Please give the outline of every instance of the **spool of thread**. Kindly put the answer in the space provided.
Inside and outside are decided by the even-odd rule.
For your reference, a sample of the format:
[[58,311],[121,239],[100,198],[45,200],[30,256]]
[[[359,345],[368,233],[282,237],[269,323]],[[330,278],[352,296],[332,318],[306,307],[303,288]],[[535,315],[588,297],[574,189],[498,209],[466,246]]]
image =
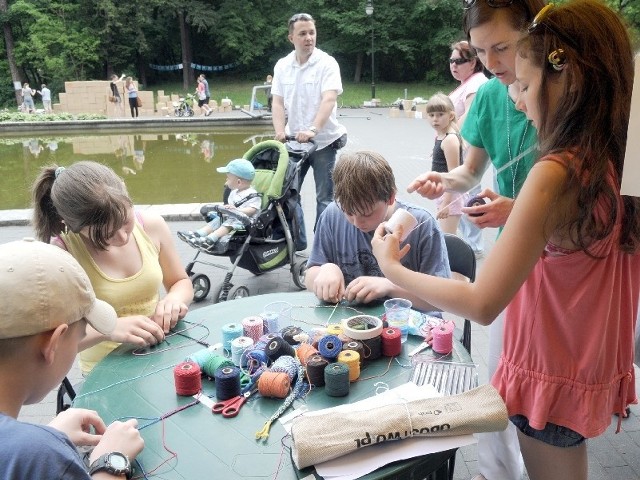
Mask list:
[[259,339],[264,333],[263,319],[259,316],[251,316],[243,319],[242,321],[243,331],[243,335],[252,339],[253,343],[257,343]]
[[359,365],[361,369],[364,361],[364,346],[362,342],[356,340],[352,340],[343,344],[343,351],[348,350],[352,350],[358,353],[359,357]]
[[232,340],[239,337],[243,335],[243,326],[239,323],[229,323],[222,326],[222,338],[224,347],[227,351],[231,351],[231,344]]
[[246,352],[246,367],[250,374],[252,375],[257,372],[260,367],[266,367],[271,363],[265,351],[254,348]]
[[304,331],[300,327],[294,326],[287,326],[282,329],[280,333],[285,340],[291,345],[298,345],[300,342],[295,339],[294,337],[302,333]]
[[332,324],[327,327],[327,333],[330,335],[340,336],[343,332],[343,327],[339,324]]
[[296,355],[302,365],[306,366],[308,358],[314,355],[318,354],[318,350],[312,345],[308,343],[303,343],[298,346],[296,351]]
[[432,328],[431,333],[433,337],[432,342],[432,348],[434,352],[443,355],[448,355],[453,349],[453,336],[454,326],[453,322],[444,322],[436,327]]
[[349,369],[347,365],[340,362],[329,364],[324,370],[325,390],[326,394],[333,397],[339,397],[346,396],[349,392]]
[[291,385],[295,382],[297,375],[299,363],[294,357],[290,356],[281,356],[272,364],[269,370],[273,372],[281,372],[285,373],[289,376]]
[[217,355],[215,347],[212,346],[205,348],[192,353],[186,357],[185,361],[191,361],[198,364],[201,369],[204,363],[213,355]]
[[231,357],[233,364],[242,367],[246,366],[246,357],[247,356],[243,357],[243,353],[253,348],[255,342],[249,337],[242,336],[235,339],[231,342]]
[[271,340],[267,345],[265,352],[270,360],[274,362],[283,356],[295,357],[296,353],[292,345],[287,342],[284,338],[280,337],[276,337]]
[[402,347],[401,340],[401,329],[393,327],[390,327],[383,330],[381,335],[382,339],[382,355],[388,357],[398,356],[401,352]]
[[274,312],[265,312],[260,315],[263,319],[263,328],[265,333],[279,332],[279,317],[278,313]]
[[330,363],[320,355],[316,354],[311,356],[307,359],[306,368],[307,376],[310,384],[318,387],[325,385],[324,376],[324,371],[327,366]]
[[240,395],[241,391],[240,376],[240,369],[234,366],[232,367],[226,366],[216,370],[214,375],[216,388],[216,396],[218,400],[223,401],[234,397]]
[[291,384],[290,378],[286,373],[278,372],[264,371],[260,376],[258,380],[258,391],[263,397],[270,398],[286,398],[288,394]]
[[342,363],[346,364],[349,370],[349,381],[352,382],[356,381],[360,375],[360,360],[359,355],[356,351],[350,350],[342,350],[339,355],[337,359],[338,363]]
[[201,371],[199,366],[197,363],[190,361],[180,363],[174,367],[174,380],[176,393],[181,396],[191,396],[197,394],[202,389],[201,378]]
[[215,355],[215,354],[203,359],[203,362],[200,368],[204,374],[208,377],[215,379],[216,370],[223,367],[234,367],[233,362],[227,358],[220,355]]
[[342,349],[342,341],[336,336],[332,335],[328,335],[320,339],[318,343],[318,350],[321,356],[327,359],[331,360],[335,360],[339,354]]
[[366,361],[372,361],[380,358],[382,354],[382,338],[379,334],[378,336],[368,339],[362,340],[364,348],[365,353],[365,357],[364,357]]

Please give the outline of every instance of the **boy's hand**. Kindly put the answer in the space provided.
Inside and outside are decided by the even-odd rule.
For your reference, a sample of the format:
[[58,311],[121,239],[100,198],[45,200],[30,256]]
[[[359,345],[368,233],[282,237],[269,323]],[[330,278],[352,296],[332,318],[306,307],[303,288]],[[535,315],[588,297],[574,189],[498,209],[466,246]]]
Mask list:
[[91,464],[102,455],[116,451],[127,455],[131,462],[141,452],[144,447],[144,442],[137,428],[138,422],[136,419],[130,419],[125,422],[115,421],[108,426],[101,439],[92,452],[90,458]]
[[98,444],[102,437],[102,435],[106,429],[106,426],[96,411],[85,409],[71,408],[57,415],[48,425],[66,434],[74,445],[79,446],[94,446]]
[[123,317],[118,318],[115,330],[109,336],[109,340],[120,343],[126,343],[140,347],[154,345],[164,340],[165,335],[162,328],[152,319],[146,316],[139,315]]
[[332,263],[328,263],[321,266],[313,284],[313,291],[317,298],[326,302],[336,303],[343,299],[345,290],[344,279],[342,272],[338,266]]
[[392,286],[392,283],[384,277],[377,277],[363,276],[353,280],[347,287],[344,295],[346,300],[355,302],[365,304],[380,298],[388,296]]

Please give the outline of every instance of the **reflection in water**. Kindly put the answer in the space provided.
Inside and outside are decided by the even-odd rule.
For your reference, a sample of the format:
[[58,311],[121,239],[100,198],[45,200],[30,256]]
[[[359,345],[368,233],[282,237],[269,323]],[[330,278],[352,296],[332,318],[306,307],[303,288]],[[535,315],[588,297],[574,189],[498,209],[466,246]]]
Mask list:
[[232,159],[240,157],[253,145],[259,141],[273,138],[269,131],[258,133],[254,129],[212,133],[151,134],[147,133],[37,138],[0,138],[0,210],[26,208],[30,207],[30,186],[42,166],[54,163],[65,167],[79,160],[93,160],[109,166],[123,177],[132,198],[136,205],[175,203],[198,203],[222,200],[223,189],[216,172],[217,167],[225,165]]

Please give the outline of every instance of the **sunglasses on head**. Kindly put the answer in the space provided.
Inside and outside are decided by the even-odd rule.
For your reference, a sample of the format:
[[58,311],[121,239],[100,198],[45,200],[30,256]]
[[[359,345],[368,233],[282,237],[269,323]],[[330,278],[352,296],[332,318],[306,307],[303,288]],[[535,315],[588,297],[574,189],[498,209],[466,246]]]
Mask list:
[[289,19],[288,24],[290,26],[298,21],[314,21],[314,20],[311,15],[304,13],[297,13],[299,14],[295,14]]
[[461,65],[469,62],[473,59],[468,59],[460,57],[461,58],[451,58],[449,59],[449,63],[452,64]]
[[[486,4],[490,7],[495,8],[500,8],[510,6],[514,0],[486,0]],[[462,0],[463,4],[463,9],[466,10],[472,8],[477,2],[477,0]]]

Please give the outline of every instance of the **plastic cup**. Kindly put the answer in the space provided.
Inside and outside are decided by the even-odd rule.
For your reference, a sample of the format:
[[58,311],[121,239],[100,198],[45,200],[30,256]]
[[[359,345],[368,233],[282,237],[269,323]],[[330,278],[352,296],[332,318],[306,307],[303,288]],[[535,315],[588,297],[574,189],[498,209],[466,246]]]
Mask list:
[[411,313],[412,302],[408,300],[400,298],[395,298],[384,301],[384,305],[387,323],[391,327],[395,327],[401,329],[401,342],[405,343],[408,337],[410,312]]
[[[280,329],[290,325],[291,321],[291,316],[292,304],[285,301],[279,301],[277,302],[273,302],[265,305],[261,316],[277,331]],[[270,327],[269,329],[270,333],[273,333]]]
[[388,232],[393,233],[399,224],[403,226],[403,233],[401,238],[401,242],[405,240],[413,229],[418,225],[418,221],[411,213],[406,210],[398,207],[386,223],[385,228]]

